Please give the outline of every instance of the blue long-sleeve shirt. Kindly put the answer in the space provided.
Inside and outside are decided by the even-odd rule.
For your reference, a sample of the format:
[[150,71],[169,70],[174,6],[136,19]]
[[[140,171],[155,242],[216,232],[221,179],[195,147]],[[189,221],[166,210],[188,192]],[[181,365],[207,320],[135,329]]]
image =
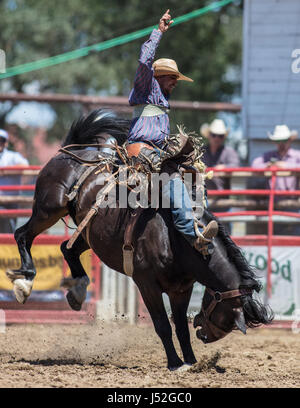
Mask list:
[[[149,39],[142,45],[139,61],[139,65],[137,69],[134,82],[134,86],[129,96],[129,104],[133,106],[143,104],[152,104],[161,106],[167,108],[169,108],[168,98],[162,93],[160,86],[154,75],[154,71],[152,67],[154,60],[156,49],[163,34],[158,30],[154,29],[151,34]],[[137,142],[150,141],[162,149],[166,137],[168,137],[170,132],[170,127],[168,113],[156,116],[141,116],[132,120],[128,136],[129,142]]]

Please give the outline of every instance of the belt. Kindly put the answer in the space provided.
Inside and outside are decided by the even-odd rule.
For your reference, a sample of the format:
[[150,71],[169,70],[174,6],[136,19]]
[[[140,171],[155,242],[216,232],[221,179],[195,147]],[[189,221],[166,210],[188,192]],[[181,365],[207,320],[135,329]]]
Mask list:
[[144,116],[142,117],[148,116],[146,117],[156,116],[168,113],[169,109],[165,107],[151,104],[146,104],[144,105],[136,105],[134,108],[133,114],[133,118],[139,117]]

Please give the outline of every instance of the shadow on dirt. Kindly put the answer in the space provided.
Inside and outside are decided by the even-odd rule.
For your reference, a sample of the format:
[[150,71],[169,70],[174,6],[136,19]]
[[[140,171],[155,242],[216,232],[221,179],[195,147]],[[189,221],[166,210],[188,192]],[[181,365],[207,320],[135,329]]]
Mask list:
[[50,359],[42,359],[34,360],[22,359],[9,361],[8,363],[26,363],[31,365],[40,366],[52,366],[56,365],[60,366],[67,365],[73,366],[71,365],[90,366],[97,366],[102,367],[108,364],[102,363],[93,362],[87,363],[79,360],[73,359],[52,359],[48,358]]

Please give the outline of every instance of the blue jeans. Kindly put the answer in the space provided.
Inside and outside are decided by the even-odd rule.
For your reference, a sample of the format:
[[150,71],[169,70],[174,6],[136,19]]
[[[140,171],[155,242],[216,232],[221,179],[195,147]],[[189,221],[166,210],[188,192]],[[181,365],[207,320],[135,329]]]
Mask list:
[[[175,228],[184,236],[191,245],[193,244],[197,236],[196,235],[194,227],[194,221],[192,203],[189,194],[185,185],[180,177],[176,177],[170,179],[168,183],[162,185],[162,197],[164,203],[164,199],[168,202],[170,202],[170,207]],[[200,233],[202,229],[199,227]]]

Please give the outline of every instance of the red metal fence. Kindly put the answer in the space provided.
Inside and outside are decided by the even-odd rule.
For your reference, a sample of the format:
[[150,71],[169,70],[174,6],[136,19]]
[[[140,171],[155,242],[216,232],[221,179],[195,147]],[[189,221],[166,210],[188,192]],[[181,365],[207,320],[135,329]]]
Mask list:
[[230,195],[239,196],[243,195],[258,196],[265,196],[269,198],[268,209],[264,211],[256,211],[248,210],[244,211],[222,212],[214,212],[217,217],[231,217],[255,215],[256,216],[268,216],[268,228],[266,236],[255,236],[251,235],[243,237],[234,237],[235,242],[239,245],[249,245],[254,242],[260,241],[262,245],[266,244],[268,249],[267,272],[267,289],[268,297],[271,298],[271,275],[272,245],[278,244],[296,246],[300,246],[300,237],[291,236],[273,236],[273,215],[283,216],[300,219],[300,212],[297,213],[288,211],[276,211],[274,208],[274,198],[280,196],[300,197],[300,190],[275,190],[276,179],[280,173],[285,173],[279,177],[285,177],[293,175],[300,176],[300,168],[293,168],[283,169],[275,166],[271,166],[267,168],[254,168],[250,167],[238,168],[230,168],[219,170],[211,168],[216,174],[226,173],[231,175],[235,173],[254,174],[260,174],[270,178],[270,189],[251,189],[229,190],[210,190],[207,196],[226,196]]
[[[271,294],[271,274],[272,246],[283,246],[300,246],[300,237],[282,236],[273,236],[273,219],[274,215],[300,218],[300,214],[288,211],[275,211],[274,206],[274,198],[278,196],[287,196],[300,197],[300,190],[290,191],[275,190],[275,185],[278,174],[282,177],[283,169],[273,166],[265,169],[247,168],[207,169],[214,171],[216,175],[222,176],[247,175],[262,175],[270,179],[270,189],[251,189],[211,190],[207,193],[209,197],[235,196],[264,196],[268,198],[268,208],[264,210],[248,210],[225,212],[214,212],[219,217],[232,217],[233,221],[235,217],[248,216],[268,216],[268,226],[266,235],[235,236],[233,238],[238,245],[266,245],[268,249],[267,278],[267,291],[269,298]],[[29,300],[25,305],[12,307],[12,302],[5,304],[0,303],[0,307],[6,309],[7,322],[26,322],[30,321],[39,322],[78,322],[92,318],[95,313],[96,303],[100,296],[100,262],[96,256],[92,253],[92,268],[91,299],[81,312],[72,312],[66,305],[51,303],[43,304],[43,310],[40,305]],[[38,174],[41,166],[15,167],[0,168],[0,175],[25,174]],[[53,244],[58,245],[70,236],[66,227],[64,235],[56,235],[42,234],[33,243],[42,244]],[[0,209],[0,217],[29,217],[32,209]],[[20,185],[0,186],[0,190],[7,192],[12,191],[34,191],[35,185]],[[0,244],[15,242],[12,234],[0,234]],[[291,175],[300,176],[300,169],[284,169],[284,176]],[[64,276],[68,267],[64,262],[63,272]]]

